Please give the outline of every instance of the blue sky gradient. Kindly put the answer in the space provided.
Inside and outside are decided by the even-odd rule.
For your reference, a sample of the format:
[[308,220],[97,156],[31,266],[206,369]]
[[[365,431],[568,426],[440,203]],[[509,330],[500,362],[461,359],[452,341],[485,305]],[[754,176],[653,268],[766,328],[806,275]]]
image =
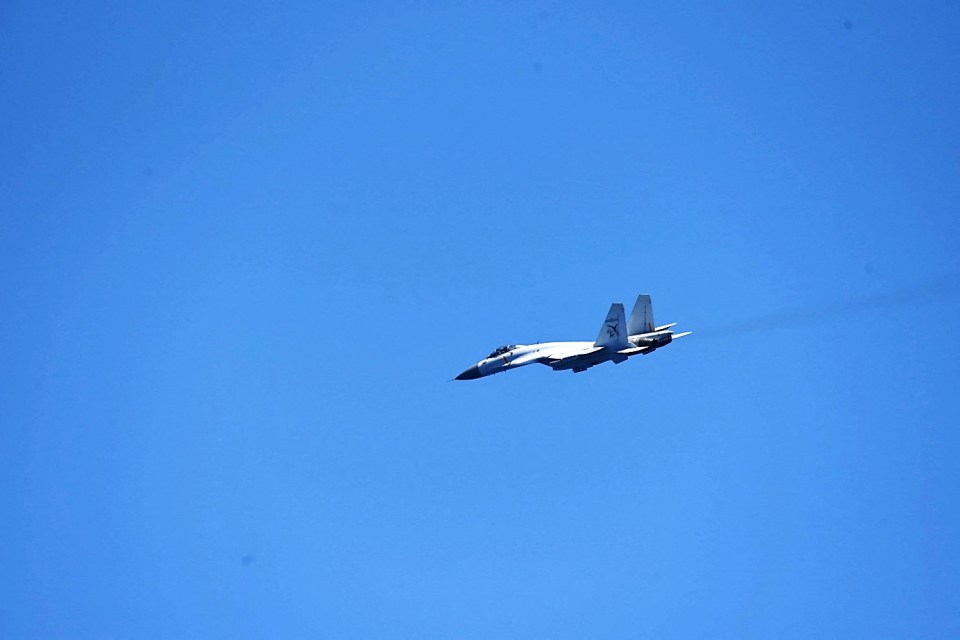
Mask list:
[[[166,3],[161,6],[12,2],[0,6],[0,513],[0,636],[7,638],[584,638],[956,637],[960,632],[960,371],[960,263],[960,6],[957,2],[717,3]],[[611,301],[631,304],[639,292],[652,293],[657,322],[696,333],[656,354],[574,375],[533,367],[470,383],[448,381],[501,343],[594,338]]]

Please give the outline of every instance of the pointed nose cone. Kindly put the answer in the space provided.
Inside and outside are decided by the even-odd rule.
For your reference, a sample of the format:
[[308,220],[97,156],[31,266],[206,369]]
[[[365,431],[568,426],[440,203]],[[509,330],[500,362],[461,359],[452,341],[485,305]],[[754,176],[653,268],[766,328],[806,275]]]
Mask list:
[[474,365],[463,372],[456,377],[455,380],[472,380],[481,377],[478,365]]

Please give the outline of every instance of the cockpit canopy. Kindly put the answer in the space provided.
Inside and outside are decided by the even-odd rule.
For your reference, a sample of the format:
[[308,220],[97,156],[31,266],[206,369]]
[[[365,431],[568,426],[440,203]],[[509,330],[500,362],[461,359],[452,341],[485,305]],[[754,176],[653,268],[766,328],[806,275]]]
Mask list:
[[497,348],[489,355],[488,354],[487,358],[493,358],[499,356],[512,350],[517,347],[514,345],[505,345]]

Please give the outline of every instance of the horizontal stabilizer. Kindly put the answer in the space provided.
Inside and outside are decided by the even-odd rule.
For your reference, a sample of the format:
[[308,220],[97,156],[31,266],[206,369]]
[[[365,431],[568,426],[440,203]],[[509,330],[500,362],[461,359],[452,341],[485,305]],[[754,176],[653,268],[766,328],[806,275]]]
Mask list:
[[654,329],[655,332],[665,330],[677,325],[679,323],[671,323],[665,325],[659,326]]
[[688,332],[676,333],[671,336],[674,340],[679,338],[684,337],[694,332],[691,331],[686,331]]

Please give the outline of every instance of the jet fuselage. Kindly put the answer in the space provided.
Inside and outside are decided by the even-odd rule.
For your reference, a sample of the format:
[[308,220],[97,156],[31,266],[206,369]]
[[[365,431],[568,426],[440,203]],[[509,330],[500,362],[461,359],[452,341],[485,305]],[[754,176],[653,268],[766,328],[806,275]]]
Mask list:
[[649,294],[640,294],[627,323],[625,317],[623,305],[619,303],[612,304],[595,342],[583,341],[549,342],[524,345],[506,345],[498,348],[488,356],[457,376],[455,380],[470,380],[536,363],[547,365],[556,370],[571,370],[576,373],[601,363],[609,361],[619,364],[634,355],[650,353],[691,332],[677,333],[670,330],[676,323],[656,327],[653,320],[652,303]]

